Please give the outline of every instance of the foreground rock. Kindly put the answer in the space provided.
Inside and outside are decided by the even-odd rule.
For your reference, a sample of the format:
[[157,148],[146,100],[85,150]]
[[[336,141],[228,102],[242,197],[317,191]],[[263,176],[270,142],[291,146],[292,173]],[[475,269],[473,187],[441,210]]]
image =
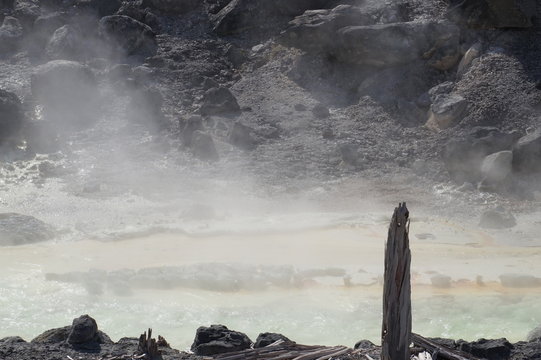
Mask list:
[[50,240],[54,238],[55,233],[52,227],[37,219],[31,216],[14,213],[2,213],[0,216],[0,246],[7,246],[28,244]]
[[221,87],[216,88],[212,88],[206,91],[203,98],[203,103],[201,107],[200,111],[203,116],[216,115],[237,115],[240,111],[240,107],[235,97],[228,88]]
[[22,105],[17,95],[6,90],[0,89],[0,145],[7,142],[11,139],[17,136],[23,125],[24,117]]
[[209,327],[201,327],[198,329],[193,343],[190,349],[197,355],[208,356],[220,354],[224,353],[249,349],[252,343],[248,336],[243,333],[231,330],[222,325],[212,325]]
[[283,335],[278,333],[263,333],[259,334],[253,347],[256,348],[260,348],[268,346],[278,341],[281,341],[287,343],[291,343],[292,341],[290,339]]

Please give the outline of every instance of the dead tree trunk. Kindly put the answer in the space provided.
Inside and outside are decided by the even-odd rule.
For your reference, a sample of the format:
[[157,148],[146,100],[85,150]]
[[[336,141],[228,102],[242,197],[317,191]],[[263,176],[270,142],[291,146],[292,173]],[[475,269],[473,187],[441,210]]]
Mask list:
[[404,202],[395,209],[388,232],[388,237],[385,250],[385,259],[383,305],[382,344],[382,360],[409,360],[410,356],[409,348],[411,340],[411,303],[410,270],[411,254],[409,248],[409,239],[408,235],[409,229],[409,212]]

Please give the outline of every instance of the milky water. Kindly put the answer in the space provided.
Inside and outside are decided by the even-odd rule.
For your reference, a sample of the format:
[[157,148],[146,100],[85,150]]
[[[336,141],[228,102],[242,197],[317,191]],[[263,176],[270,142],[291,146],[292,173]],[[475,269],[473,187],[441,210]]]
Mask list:
[[[280,332],[301,343],[351,345],[363,338],[379,343],[384,243],[390,216],[397,201],[407,200],[412,215],[411,230],[414,331],[424,335],[469,339],[503,337],[518,341],[541,322],[538,287],[516,288],[500,284],[501,274],[541,275],[541,247],[539,213],[520,214],[516,228],[500,231],[477,229],[479,210],[494,206],[498,200],[489,194],[470,194],[462,198],[451,188],[422,184],[416,177],[370,181],[356,177],[283,176],[279,166],[270,162],[259,164],[223,143],[216,144],[227,159],[212,165],[196,162],[177,149],[178,144],[150,135],[110,132],[99,127],[71,139],[66,148],[56,154],[3,163],[0,173],[0,212],[17,212],[39,218],[58,229],[54,241],[0,249],[0,336],[19,335],[28,340],[50,328],[68,325],[72,319],[84,313],[95,317],[100,328],[116,340],[124,336],[137,336],[150,326],[176,347],[188,349],[198,326],[219,323],[246,333],[254,340],[260,332]],[[206,281],[175,282],[177,274],[198,276],[210,272]],[[289,275],[287,284],[271,282],[276,273]],[[438,276],[447,279],[449,288],[433,286]],[[141,283],[141,273],[154,274]],[[222,274],[226,285],[220,284]]]

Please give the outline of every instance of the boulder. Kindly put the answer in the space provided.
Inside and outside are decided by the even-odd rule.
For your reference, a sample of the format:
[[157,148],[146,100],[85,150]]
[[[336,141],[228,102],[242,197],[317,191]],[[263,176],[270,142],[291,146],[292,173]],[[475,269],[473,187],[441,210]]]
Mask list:
[[125,55],[130,55],[151,56],[155,54],[157,50],[157,44],[155,34],[149,26],[128,16],[122,15],[112,15],[103,17],[99,22],[99,31],[102,37],[108,41],[113,46],[118,46]]
[[222,325],[212,325],[209,327],[201,327],[197,329],[196,335],[193,343],[191,349],[196,355],[205,356],[210,356],[224,353],[244,350],[250,348],[252,341],[243,333],[231,330]]
[[14,213],[0,213],[0,246],[8,246],[21,245],[51,240],[55,237],[55,232],[51,226],[31,216]]
[[[368,65],[378,67],[390,67],[413,62],[420,59],[428,60],[434,67],[440,66],[438,62],[449,56],[448,52],[452,48],[454,52],[458,53],[459,37],[459,30],[457,26],[443,22],[418,21],[410,22],[354,26],[347,26],[330,33],[327,37],[327,42],[319,42],[316,47],[312,41],[304,41],[298,42],[289,40],[292,45],[306,51],[315,51],[331,56],[341,62],[362,65]],[[307,38],[306,32],[302,37]],[[309,35],[311,30],[306,30]]]
[[441,95],[436,97],[430,108],[429,114],[429,118],[426,124],[427,127],[433,130],[439,131],[455,125],[462,119],[467,109],[468,103],[463,96],[456,94],[451,94],[447,95]]
[[0,26],[0,56],[4,56],[16,52],[20,48],[23,35],[23,29],[18,19],[14,18],[15,17],[6,16],[3,21],[2,26]]
[[53,34],[55,30],[61,27],[66,24],[66,15],[61,12],[53,12],[47,14],[41,15],[34,21],[33,28],[35,34],[41,37],[47,37]]
[[511,174],[512,170],[512,163],[513,155],[512,151],[507,150],[491,154],[485,157],[481,165],[481,173],[484,179],[482,179],[490,184],[495,184],[499,183],[503,181]]
[[474,342],[468,343],[462,343],[459,348],[462,351],[468,352],[477,357],[486,359],[491,360],[507,360],[510,356],[513,345],[507,341],[504,337],[500,339],[490,340],[484,339],[480,339]]
[[536,13],[536,0],[501,0],[497,1],[487,0],[469,0],[461,1],[453,0],[449,2],[450,4],[450,9],[448,13],[448,17],[457,22],[468,26],[472,28],[527,28],[533,25],[532,20]]
[[82,45],[83,40],[79,31],[73,25],[64,25],[56,30],[51,37],[46,46],[45,51],[48,58],[52,60],[62,59],[71,60],[76,60],[82,57],[82,53],[84,52],[84,48]]
[[321,104],[316,104],[312,109],[312,114],[313,114],[315,118],[322,119],[327,118],[330,116],[330,112],[328,108],[325,105]]
[[66,343],[78,349],[93,350],[99,349],[100,344],[112,344],[111,339],[104,333],[98,330],[96,321],[88,315],[83,315],[78,318],[74,319],[71,326],[67,326],[46,331],[32,340],[31,342],[37,344],[53,344]]
[[332,9],[326,9],[310,10],[290,21],[288,27],[281,34],[280,41],[289,46],[300,48],[306,51],[313,53],[325,52],[335,42],[335,35],[338,30],[345,27],[350,26],[372,25],[376,22],[375,18],[359,7],[348,5],[340,5]]
[[431,103],[434,103],[439,96],[442,95],[449,95],[453,90],[455,86],[455,83],[450,81],[446,81],[446,82],[441,83],[429,89],[428,92],[429,98]]
[[520,135],[520,133],[515,131],[511,132],[504,132],[492,127],[476,127],[459,139],[453,139],[448,142],[443,149],[442,156],[446,168],[453,180],[461,184],[466,181],[474,183],[481,180],[483,176],[481,173],[481,165],[486,156],[497,152],[511,149],[513,145]]
[[203,97],[203,102],[201,106],[200,111],[203,116],[226,114],[235,115],[240,112],[240,107],[235,97],[228,88],[221,87],[216,88],[212,88],[206,91]]
[[73,320],[71,328],[67,340],[68,343],[74,346],[80,347],[82,346],[87,347],[104,342],[98,331],[98,327],[96,321],[88,315],[83,315]]
[[241,149],[246,150],[253,150],[257,145],[257,141],[252,134],[253,133],[253,129],[239,122],[235,122],[229,132],[228,139],[231,144]]
[[151,5],[155,8],[168,14],[185,13],[195,9],[203,1],[197,0],[150,0]]
[[50,344],[61,343],[65,342],[68,338],[71,330],[71,326],[64,326],[66,327],[52,329],[48,330],[34,338],[31,342],[38,344]]
[[356,342],[354,346],[354,349],[361,349],[365,350],[374,349],[378,347],[375,344],[368,340],[361,340],[357,342]]
[[95,120],[99,106],[99,93],[97,87],[97,82],[94,74],[89,67],[78,62],[65,60],[54,60],[37,67],[31,77],[31,87],[33,98],[43,105],[45,118],[60,127],[65,129],[85,127]]
[[257,338],[255,342],[253,347],[256,348],[260,348],[265,347],[274,343],[280,340],[286,343],[293,343],[290,339],[283,335],[278,333],[260,333]]
[[146,7],[144,8],[140,3],[134,2],[125,2],[121,7],[116,14],[128,16],[141,22],[151,27],[154,32],[157,33],[160,31],[160,22],[156,15],[152,13],[150,8]]
[[526,340],[530,342],[532,342],[540,339],[541,337],[541,325],[540,325],[528,332]]
[[220,35],[227,35],[256,29],[260,31],[262,29],[276,29],[276,25],[282,20],[290,21],[294,16],[302,14],[305,10],[312,9],[319,9],[331,1],[325,0],[277,0],[273,1],[263,0],[232,0],[216,14],[211,17],[214,26],[214,30]]
[[219,160],[219,156],[214,143],[212,136],[199,130],[193,132],[190,143],[193,155],[197,158],[204,161],[215,161]]
[[525,173],[536,173],[541,172],[541,129],[538,129],[519,139],[513,149],[513,169],[518,172]]
[[482,213],[479,224],[479,226],[485,228],[498,229],[513,228],[516,224],[516,220],[514,216],[510,213],[506,211],[502,208],[498,207],[498,208],[488,210]]
[[9,336],[11,337],[7,337],[0,339],[0,343],[10,345],[8,344],[26,343],[26,341],[20,337],[18,336]]
[[24,121],[24,115],[21,102],[20,101],[16,94],[0,89],[0,144],[16,136],[21,129]]

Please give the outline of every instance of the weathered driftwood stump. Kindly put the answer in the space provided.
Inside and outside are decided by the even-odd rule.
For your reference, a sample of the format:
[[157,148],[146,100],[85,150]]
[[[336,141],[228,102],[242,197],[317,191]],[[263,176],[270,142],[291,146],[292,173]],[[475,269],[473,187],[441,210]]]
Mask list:
[[383,305],[382,344],[382,360],[410,360],[411,326],[411,302],[410,269],[411,255],[409,247],[409,212],[405,203],[401,203],[394,211],[388,233],[388,237],[385,250],[385,259]]
[[146,360],[161,360],[162,358],[160,351],[158,349],[158,345],[155,339],[152,338],[152,329],[148,329],[148,336],[146,332],[142,333],[139,338],[138,349],[138,353],[142,355],[144,354]]

